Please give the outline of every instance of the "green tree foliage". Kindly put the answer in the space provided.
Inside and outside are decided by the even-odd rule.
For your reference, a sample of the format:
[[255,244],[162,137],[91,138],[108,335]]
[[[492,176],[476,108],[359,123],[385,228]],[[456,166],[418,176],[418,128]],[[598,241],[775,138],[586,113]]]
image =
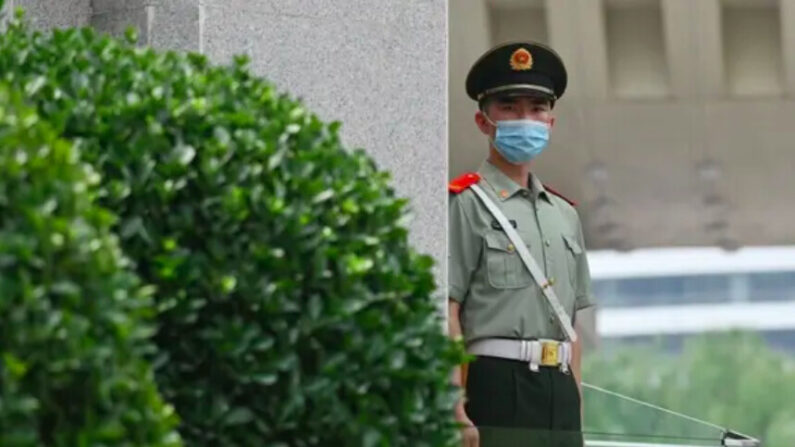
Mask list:
[[129,268],[110,229],[114,216],[94,203],[99,176],[88,166],[79,161],[79,149],[65,141],[5,89],[0,89],[0,445],[7,447],[48,446],[181,446],[173,408],[163,403],[155,387],[151,366],[142,358],[151,348],[151,299]]
[[0,39],[0,76],[26,96],[63,137],[80,145],[82,157],[102,175],[100,203],[120,217],[114,228],[139,277],[157,288],[156,378],[166,399],[174,405],[182,421],[181,432],[190,445],[233,446],[293,445],[440,446],[452,443],[456,433],[451,410],[455,397],[448,380],[452,365],[462,360],[462,351],[443,335],[433,298],[432,259],[412,252],[407,241],[405,200],[396,198],[387,178],[361,150],[347,151],[338,140],[338,124],[325,124],[299,104],[251,74],[242,58],[226,68],[213,66],[201,55],[156,51],[95,34],[91,29],[55,31],[52,35],[37,35],[16,21]]
[[[733,332],[699,336],[687,341],[681,354],[647,347],[624,348],[611,353],[599,352],[587,358],[584,367],[584,376],[587,382],[759,438],[766,447],[790,447],[795,439],[795,362],[792,357],[770,349],[758,335]],[[587,393],[586,398],[586,429],[591,432],[658,435],[664,437],[677,436],[695,438],[714,437],[717,430],[598,393]]]

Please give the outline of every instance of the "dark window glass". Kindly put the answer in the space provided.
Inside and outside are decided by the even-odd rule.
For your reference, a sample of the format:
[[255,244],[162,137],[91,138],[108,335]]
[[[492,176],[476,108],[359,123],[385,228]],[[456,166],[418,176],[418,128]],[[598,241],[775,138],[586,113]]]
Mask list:
[[751,301],[784,301],[795,300],[795,272],[776,272],[772,273],[757,273],[749,275],[749,292]]
[[730,275],[704,275],[702,276],[688,276],[654,277],[622,279],[600,280],[594,282],[594,291],[600,306],[605,307],[631,307],[673,305],[713,303],[730,301]]

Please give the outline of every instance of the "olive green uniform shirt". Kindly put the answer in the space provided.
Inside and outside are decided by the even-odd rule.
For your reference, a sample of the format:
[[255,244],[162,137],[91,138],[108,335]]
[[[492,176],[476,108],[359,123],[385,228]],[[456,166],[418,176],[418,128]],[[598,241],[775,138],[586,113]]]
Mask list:
[[[546,338],[564,340],[564,334],[540,288],[524,265],[512,243],[491,214],[470,188],[449,198],[449,248],[448,252],[449,286],[449,297],[462,304],[461,322],[466,343],[484,338],[501,337],[521,339]],[[562,306],[572,319],[576,311],[593,305],[590,275],[585,251],[582,229],[577,211],[565,200],[547,191],[534,174],[530,178],[530,189],[521,187],[486,160],[478,170],[481,178],[478,184],[512,222],[516,222],[516,230],[547,277],[554,282],[553,287]]]

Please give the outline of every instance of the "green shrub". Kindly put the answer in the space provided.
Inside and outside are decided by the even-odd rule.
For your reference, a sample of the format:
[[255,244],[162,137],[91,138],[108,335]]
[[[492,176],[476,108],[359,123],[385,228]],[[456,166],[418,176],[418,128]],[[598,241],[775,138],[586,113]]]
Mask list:
[[150,300],[122,256],[115,237],[109,231],[113,215],[92,203],[98,175],[80,162],[77,149],[61,139],[30,110],[20,107],[18,100],[10,100],[7,89],[0,90],[0,444],[4,447],[29,446],[181,446],[172,407],[163,404],[155,387],[151,367],[142,357],[151,347],[148,340],[151,329],[145,322],[152,314]]
[[17,22],[0,40],[0,72],[5,80],[25,92],[41,114],[55,124],[65,138],[81,143],[84,158],[103,175],[101,203],[121,217],[116,227],[125,253],[135,261],[137,274],[157,288],[158,318],[156,376],[165,397],[175,406],[183,424],[180,431],[191,445],[234,446],[293,445],[381,445],[444,446],[455,439],[449,372],[463,352],[444,337],[433,300],[432,260],[411,251],[404,226],[406,200],[396,198],[385,174],[360,150],[348,151],[339,143],[337,123],[326,125],[300,105],[250,73],[243,58],[228,67],[212,67],[203,56],[161,53],[97,35],[90,29],[57,31],[51,36],[34,35]]

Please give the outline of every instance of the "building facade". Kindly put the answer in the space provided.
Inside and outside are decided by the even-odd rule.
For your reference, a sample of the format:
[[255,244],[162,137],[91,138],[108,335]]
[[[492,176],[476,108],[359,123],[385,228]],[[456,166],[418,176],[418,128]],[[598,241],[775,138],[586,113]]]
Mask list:
[[531,39],[552,45],[561,55],[569,71],[569,87],[556,108],[557,119],[550,148],[539,158],[536,168],[543,180],[579,202],[589,248],[629,250],[635,248],[677,246],[720,246],[731,250],[742,246],[794,244],[795,236],[789,222],[795,219],[794,178],[795,161],[795,0],[450,0],[450,176],[475,168],[486,153],[487,143],[472,123],[476,105],[464,94],[464,80],[469,66],[484,50],[500,42]]

